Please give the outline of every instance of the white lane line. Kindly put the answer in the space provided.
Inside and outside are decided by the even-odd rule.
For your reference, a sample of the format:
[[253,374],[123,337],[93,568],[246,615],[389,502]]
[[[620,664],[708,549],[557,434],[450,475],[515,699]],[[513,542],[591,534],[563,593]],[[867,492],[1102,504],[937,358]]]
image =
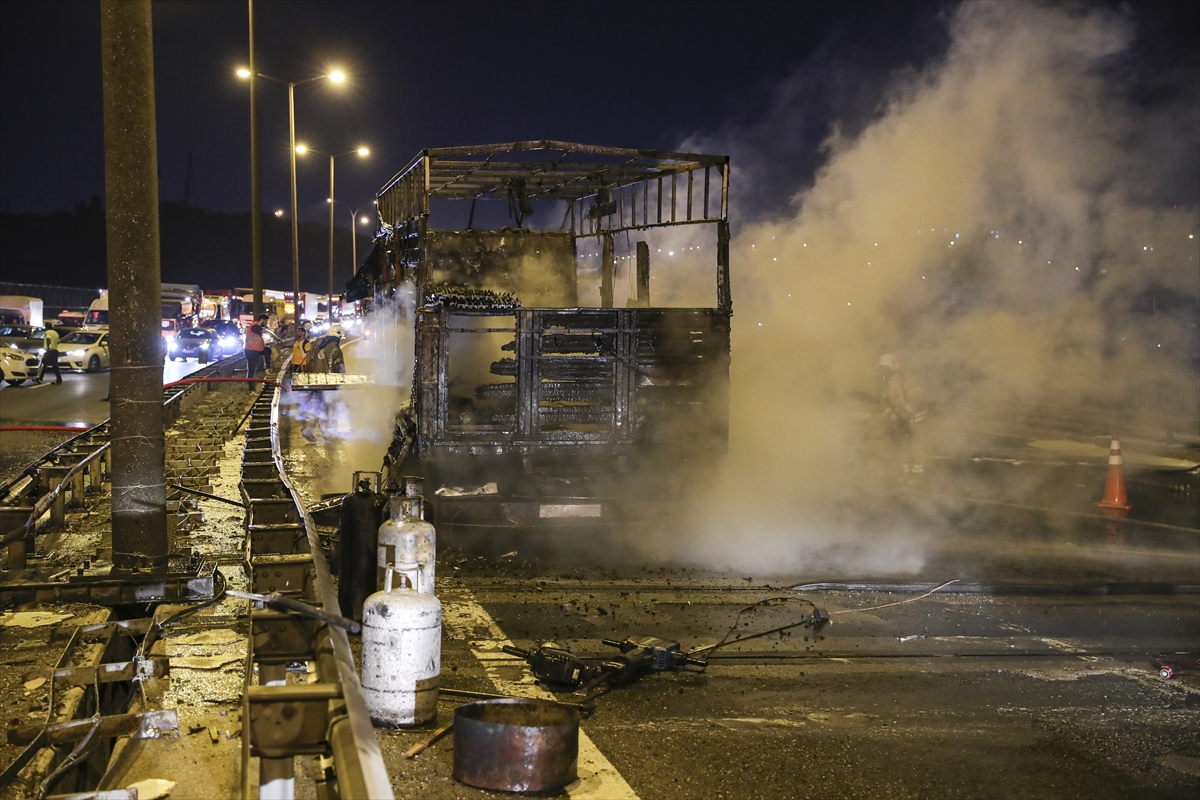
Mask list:
[[[517,696],[552,700],[556,699],[552,694],[540,688],[531,674],[522,666],[520,679],[512,680],[501,676],[497,670],[499,666],[512,667],[521,663],[502,651],[503,647],[512,643],[471,592],[455,580],[438,578],[438,594],[443,603],[443,624],[448,638],[467,640],[472,653],[484,668],[499,693]],[[581,727],[579,733],[578,780],[566,787],[567,794],[575,800],[638,800],[638,796]]]

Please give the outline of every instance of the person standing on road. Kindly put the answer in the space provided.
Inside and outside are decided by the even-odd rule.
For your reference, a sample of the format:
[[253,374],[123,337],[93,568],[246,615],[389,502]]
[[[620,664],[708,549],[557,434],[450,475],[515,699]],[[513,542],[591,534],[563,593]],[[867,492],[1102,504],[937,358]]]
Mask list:
[[308,354],[312,346],[310,335],[311,323],[307,320],[297,328],[292,350],[291,365],[293,372],[305,372]]
[[59,353],[58,349],[59,335],[53,328],[47,328],[44,337],[44,350],[38,376],[34,382],[41,383],[48,369],[53,369],[56,378],[55,384],[63,384],[59,363]]
[[921,476],[924,472],[923,455],[917,434],[918,426],[926,419],[926,405],[922,388],[916,377],[904,370],[896,356],[889,353],[880,357],[878,367],[882,383],[881,398],[884,418],[890,437],[900,448],[904,459],[903,472],[913,476]]
[[267,328],[268,315],[264,313],[257,316],[255,323],[247,329],[245,337],[244,352],[246,363],[246,378],[254,378],[261,362],[265,373],[269,366],[265,337],[276,338]]

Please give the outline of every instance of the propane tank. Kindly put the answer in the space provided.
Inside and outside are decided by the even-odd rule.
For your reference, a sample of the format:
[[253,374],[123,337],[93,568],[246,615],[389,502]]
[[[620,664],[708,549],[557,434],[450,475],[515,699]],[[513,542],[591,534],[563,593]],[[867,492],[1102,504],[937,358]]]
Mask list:
[[342,615],[360,621],[364,601],[374,586],[373,561],[372,554],[376,553],[376,538],[382,511],[378,493],[372,490],[371,481],[365,478],[359,479],[360,473],[355,473],[355,489],[343,498],[338,551],[338,570],[339,580],[338,597]]
[[410,562],[388,568],[384,590],[371,595],[364,603],[362,625],[362,685],[364,698],[372,720],[376,725],[392,727],[420,725],[436,719],[440,677],[440,654],[442,607],[436,597],[408,588],[393,587],[393,576],[406,578],[411,588],[418,575],[416,565]]
[[390,518],[379,528],[377,542],[376,585],[383,587],[388,564],[416,563],[419,575],[412,585],[421,593],[433,594],[436,562],[436,532],[433,526],[421,518],[423,498],[394,495],[390,498]]

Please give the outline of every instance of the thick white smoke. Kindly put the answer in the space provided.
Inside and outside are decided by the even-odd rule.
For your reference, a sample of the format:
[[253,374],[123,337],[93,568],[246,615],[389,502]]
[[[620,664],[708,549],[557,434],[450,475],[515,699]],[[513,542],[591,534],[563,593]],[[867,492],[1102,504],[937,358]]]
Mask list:
[[326,436],[339,438],[342,443],[338,451],[345,466],[323,476],[322,492],[344,492],[350,488],[348,471],[377,471],[392,441],[397,411],[409,401],[414,363],[414,304],[411,292],[405,288],[389,301],[376,303],[362,336],[343,343],[347,372],[369,376],[373,381],[370,385],[348,387],[338,391],[327,401],[332,419],[325,432]]
[[[895,486],[863,468],[864,438],[876,359],[892,351],[923,381],[934,410],[927,437],[951,454],[962,432],[1041,401],[1068,407],[1095,402],[1109,409],[1111,425],[1129,429],[1154,410],[1140,402],[1148,386],[1169,385],[1195,397],[1194,363],[1199,285],[1196,206],[1174,208],[1156,197],[1154,188],[1176,168],[1194,168],[1198,117],[1195,94],[1150,105],[1132,103],[1121,76],[1132,34],[1131,21],[1117,12],[1025,3],[966,3],[949,18],[951,42],[945,57],[925,73],[899,77],[872,124],[850,139],[834,131],[825,144],[826,161],[786,214],[735,231],[731,446],[718,493],[705,492],[697,520],[659,546],[661,554],[744,570],[912,571],[922,565],[928,540],[896,524],[882,501],[876,523],[863,529],[864,506],[895,493]],[[762,141],[755,130],[732,130],[686,143],[692,150],[739,153],[739,138]],[[1138,298],[1169,297],[1166,309],[1148,314]],[[750,156],[759,172],[771,152]]]

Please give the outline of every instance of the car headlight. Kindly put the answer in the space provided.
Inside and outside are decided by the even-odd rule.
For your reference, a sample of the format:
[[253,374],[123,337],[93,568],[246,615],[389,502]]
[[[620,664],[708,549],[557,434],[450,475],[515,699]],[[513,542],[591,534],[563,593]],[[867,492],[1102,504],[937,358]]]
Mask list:
[[72,350],[67,352],[68,357],[74,357],[79,358],[83,357],[87,354],[86,350]]
[[22,355],[18,353],[4,353],[3,355],[5,359],[14,360],[22,360]]
[[40,348],[35,351],[34,352],[39,356],[43,356],[46,352],[45,348]]
[[221,344],[225,346],[230,347],[237,345],[236,337],[228,336],[221,339]]
[[200,344],[201,349],[202,348],[207,348],[210,346],[210,342],[206,341]]

